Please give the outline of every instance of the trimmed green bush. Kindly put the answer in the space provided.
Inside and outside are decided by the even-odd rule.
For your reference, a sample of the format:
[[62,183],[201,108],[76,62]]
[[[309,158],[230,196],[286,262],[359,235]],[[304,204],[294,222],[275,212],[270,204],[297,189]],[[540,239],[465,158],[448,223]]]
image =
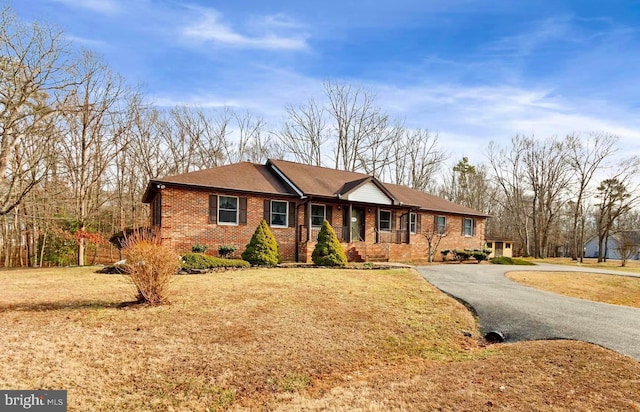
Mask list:
[[319,234],[318,233],[317,243],[312,254],[312,261],[319,266],[346,266],[348,262],[346,255],[342,246],[338,240],[336,235],[333,229],[327,220],[325,220]]
[[453,255],[456,260],[460,261],[464,261],[468,260],[473,256],[473,252],[470,250],[465,249],[463,250],[457,249],[453,251]]
[[237,250],[237,247],[232,245],[221,245],[218,249],[218,253],[221,257],[226,258]]
[[535,265],[535,264],[526,260],[514,258],[506,257],[497,257],[490,259],[490,262],[494,264],[511,265]]
[[278,264],[280,260],[279,249],[276,241],[265,219],[262,219],[245,250],[241,255],[243,260],[247,261],[253,265],[266,266],[274,266]]
[[241,268],[250,266],[249,262],[237,259],[224,259],[200,253],[187,253],[182,256],[182,269],[211,269],[225,267],[230,267]]
[[191,251],[194,253],[205,253],[208,248],[208,246],[200,244],[197,244],[192,246]]

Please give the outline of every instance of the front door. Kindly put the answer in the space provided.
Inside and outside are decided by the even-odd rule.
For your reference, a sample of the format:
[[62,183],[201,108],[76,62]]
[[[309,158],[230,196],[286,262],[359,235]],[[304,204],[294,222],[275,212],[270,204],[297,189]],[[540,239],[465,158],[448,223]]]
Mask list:
[[365,217],[364,208],[356,207],[352,207],[351,226],[351,242],[365,241]]
[[495,251],[494,256],[497,257],[502,257],[503,255],[503,247],[504,243],[502,242],[495,242]]

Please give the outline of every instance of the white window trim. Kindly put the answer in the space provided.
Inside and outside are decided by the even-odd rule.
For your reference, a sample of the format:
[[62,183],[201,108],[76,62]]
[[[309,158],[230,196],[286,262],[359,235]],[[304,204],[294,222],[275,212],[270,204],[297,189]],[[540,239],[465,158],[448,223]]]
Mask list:
[[[415,213],[410,212],[409,217],[410,234],[416,234],[417,232],[417,214]],[[413,226],[413,229],[410,228]]]
[[[270,226],[276,228],[288,228],[289,216],[289,202],[287,201],[275,200],[271,200],[270,209]],[[283,203],[285,203],[285,220],[284,218],[285,224],[283,225],[277,225],[272,223],[273,221],[273,213],[274,215],[273,209],[274,211],[273,204],[274,202]]]
[[[239,224],[239,212],[240,206],[239,197],[235,196],[218,195],[218,200],[217,221],[218,225],[234,226],[238,226]],[[221,209],[220,205],[221,205],[220,197],[232,198],[236,199],[235,222],[222,222],[220,218],[220,211],[222,210],[226,211],[230,211],[230,209]]]
[[[378,227],[379,231],[384,232],[389,232],[393,231],[391,229],[393,225],[391,220],[393,217],[391,210],[379,210],[378,215]],[[382,229],[381,224],[382,223],[381,214],[383,212],[385,212],[389,213],[389,228],[387,229]]]
[[313,222],[313,206],[319,206],[323,208],[323,223],[326,219],[326,214],[327,206],[324,204],[311,203],[310,217],[310,223],[313,228],[318,228],[322,227],[322,223],[321,225],[314,225]]
[[[472,218],[463,218],[463,223],[462,221],[463,229],[463,233],[465,237],[473,237],[474,235],[474,219]],[[472,234],[467,234],[466,231],[465,223],[467,220],[471,222],[471,227],[470,225],[471,233]]]

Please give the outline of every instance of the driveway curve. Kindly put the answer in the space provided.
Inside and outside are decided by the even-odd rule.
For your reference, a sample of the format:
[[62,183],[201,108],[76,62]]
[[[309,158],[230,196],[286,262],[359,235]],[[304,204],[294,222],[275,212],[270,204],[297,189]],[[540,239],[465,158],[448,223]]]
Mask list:
[[482,333],[498,330],[503,333],[507,342],[548,339],[571,339],[594,343],[640,360],[640,309],[589,301],[565,296],[543,291],[519,284],[508,279],[503,274],[512,271],[574,271],[600,273],[615,275],[624,274],[618,272],[547,264],[535,266],[514,266],[481,264],[446,264],[440,265],[421,266],[416,268],[426,280],[441,290],[465,302],[473,308],[478,316]]

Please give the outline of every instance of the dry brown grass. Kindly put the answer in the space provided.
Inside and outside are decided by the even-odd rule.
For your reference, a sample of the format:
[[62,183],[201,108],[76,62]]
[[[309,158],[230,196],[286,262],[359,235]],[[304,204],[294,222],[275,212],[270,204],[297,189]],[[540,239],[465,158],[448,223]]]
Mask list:
[[555,293],[578,298],[607,303],[640,308],[640,278],[578,272],[530,272],[526,271],[520,272],[508,272],[506,276],[510,279],[523,284]]
[[86,268],[0,272],[0,333],[3,350],[0,354],[0,387],[68,389],[70,410],[110,411],[115,410],[193,410],[248,409],[365,410],[412,409],[479,410],[501,407],[528,410],[627,410],[640,409],[640,393],[636,390],[640,375],[639,363],[596,346],[573,342],[544,342],[488,347],[482,346],[474,319],[460,304],[427,285],[414,270],[360,270],[272,269],[236,271],[200,276],[181,276],[174,281],[171,306],[122,306],[135,292],[121,276],[96,274]]
[[548,258],[542,259],[525,258],[525,259],[535,263],[540,262],[567,265],[577,267],[582,267],[600,269],[604,269],[635,273],[640,273],[640,261],[632,260],[628,260],[625,267],[621,267],[621,260],[613,260],[609,259],[608,261],[598,263],[596,258],[585,258],[582,263],[574,261],[570,258]]

